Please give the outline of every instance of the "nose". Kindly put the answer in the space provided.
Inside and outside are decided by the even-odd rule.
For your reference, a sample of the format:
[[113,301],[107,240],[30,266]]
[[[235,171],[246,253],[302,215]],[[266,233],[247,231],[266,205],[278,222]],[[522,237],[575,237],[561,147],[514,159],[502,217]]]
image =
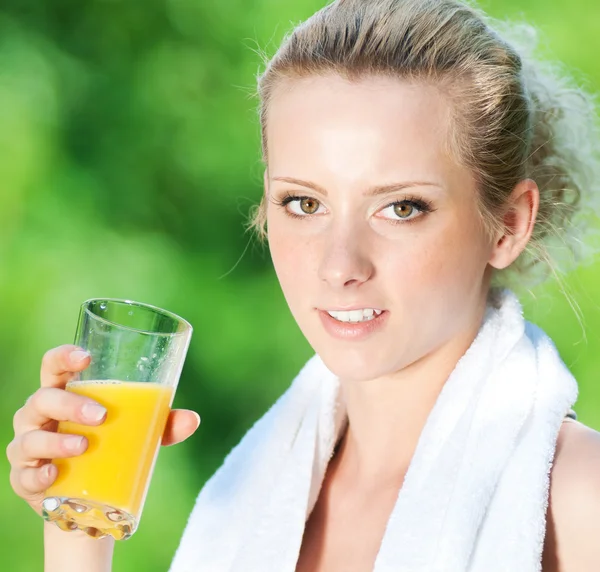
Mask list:
[[357,286],[369,280],[374,273],[374,265],[369,255],[368,240],[359,233],[357,229],[347,228],[331,228],[326,237],[322,258],[319,264],[318,273],[319,278],[327,283],[332,287],[338,289],[353,286]]

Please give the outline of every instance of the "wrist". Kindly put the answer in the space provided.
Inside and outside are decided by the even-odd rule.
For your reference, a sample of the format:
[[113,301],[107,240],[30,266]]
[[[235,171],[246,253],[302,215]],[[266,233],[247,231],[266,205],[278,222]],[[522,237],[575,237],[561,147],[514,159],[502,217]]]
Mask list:
[[78,530],[72,531],[63,531],[54,524],[49,522],[44,522],[44,556],[46,572],[79,572],[83,570],[90,572],[110,572],[111,568],[115,541],[111,536],[101,539],[95,539]]

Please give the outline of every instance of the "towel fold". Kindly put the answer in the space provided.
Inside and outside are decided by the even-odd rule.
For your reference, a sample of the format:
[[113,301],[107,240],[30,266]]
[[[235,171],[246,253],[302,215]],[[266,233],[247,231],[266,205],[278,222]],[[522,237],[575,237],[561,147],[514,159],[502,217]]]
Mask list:
[[[560,358],[552,341],[542,330],[523,318],[522,308],[514,293],[507,289],[492,289],[480,331],[449,377],[427,419],[386,528],[374,566],[374,572],[540,572],[550,474],[560,424],[578,397],[577,383]],[[316,355],[303,368],[288,389],[230,453],[221,467],[201,490],[169,572],[294,572],[306,521],[316,502],[333,449],[348,422],[337,377],[330,372]]]

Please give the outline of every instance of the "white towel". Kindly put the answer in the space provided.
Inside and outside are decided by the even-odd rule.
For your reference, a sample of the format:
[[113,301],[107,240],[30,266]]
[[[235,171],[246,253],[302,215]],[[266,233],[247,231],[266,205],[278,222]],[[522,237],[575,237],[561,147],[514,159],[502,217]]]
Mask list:
[[[492,289],[478,335],[449,376],[425,424],[389,520],[374,566],[374,572],[540,572],[550,472],[560,425],[577,398],[577,385],[546,333],[524,319],[521,306],[512,291]],[[330,457],[347,421],[336,378],[316,355],[306,364],[287,391],[248,432],[200,492],[169,572],[294,572],[305,524],[317,498]]]

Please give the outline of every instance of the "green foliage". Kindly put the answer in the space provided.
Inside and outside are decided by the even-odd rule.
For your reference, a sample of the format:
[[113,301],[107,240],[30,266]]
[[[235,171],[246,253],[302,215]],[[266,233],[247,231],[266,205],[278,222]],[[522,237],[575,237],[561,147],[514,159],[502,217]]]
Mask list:
[[[256,47],[272,51],[288,28],[323,5],[315,0],[253,1],[148,0],[144,2],[4,0],[0,9],[0,229],[0,357],[4,366],[1,434],[6,444],[12,438],[11,417],[38,385],[39,360],[46,349],[72,340],[79,304],[93,296],[122,297],[148,302],[178,312],[196,327],[175,405],[195,409],[203,416],[202,428],[189,442],[161,452],[139,532],[117,548],[114,570],[166,571],[198,490],[231,448],[285,388],[311,352],[290,315],[265,252],[243,232],[248,209],[261,198],[261,176],[256,101],[249,97],[260,63]],[[587,345],[581,341],[582,331],[565,298],[552,283],[525,299],[528,313],[550,333],[581,383],[580,418],[597,428],[600,396],[596,379],[600,364],[597,352],[600,313],[594,293],[600,282],[600,267],[596,263],[568,277],[586,320]],[[600,76],[594,59],[600,45],[593,26],[600,9],[593,0],[530,2],[526,11],[517,1],[489,1],[483,6],[496,16],[522,14],[547,32],[547,48],[599,88]],[[8,463],[4,458],[0,500],[11,520],[2,522],[3,571],[24,572],[42,569],[41,520],[10,492]]]

